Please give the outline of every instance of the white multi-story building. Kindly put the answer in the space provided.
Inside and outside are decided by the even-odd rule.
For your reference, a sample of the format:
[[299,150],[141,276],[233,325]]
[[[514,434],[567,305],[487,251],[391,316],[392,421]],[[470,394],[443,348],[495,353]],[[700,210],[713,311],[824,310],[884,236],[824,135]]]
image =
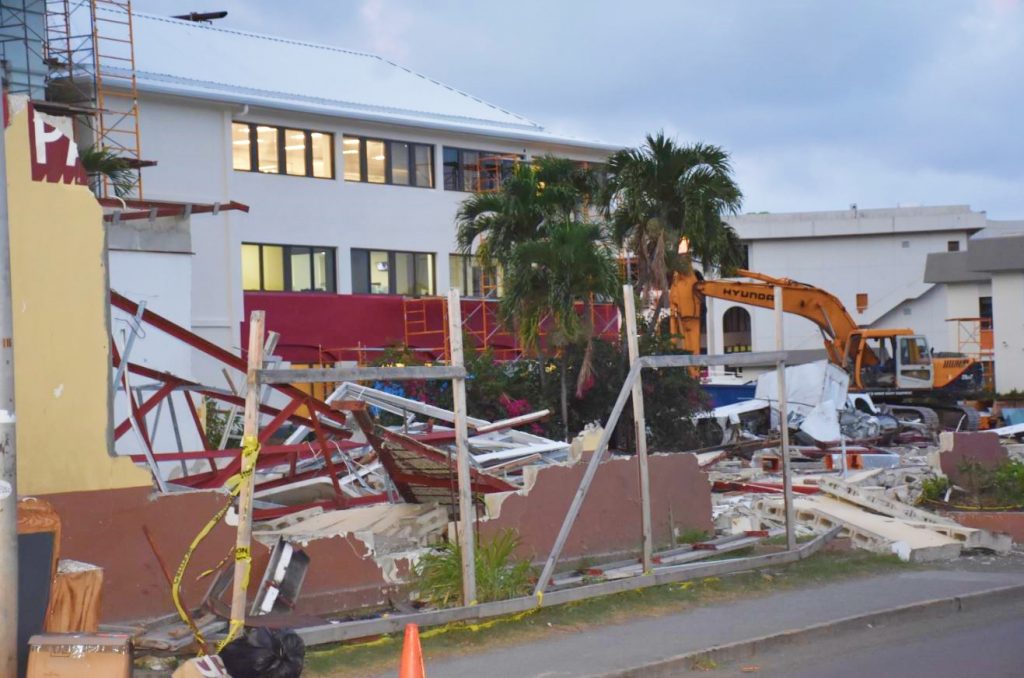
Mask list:
[[[970,236],[986,228],[999,228],[998,223],[989,221],[984,213],[961,206],[906,207],[770,214],[747,214],[727,219],[747,246],[748,270],[814,285],[837,296],[860,326],[878,328],[910,328],[926,336],[936,352],[957,350],[957,324],[947,321],[947,289],[924,278],[929,253],[965,250]],[[772,311],[716,300],[708,308],[714,352],[741,350],[772,350],[776,347],[775,323]],[[784,331],[786,349],[821,348],[821,335],[814,323],[796,316],[786,316]],[[986,302],[984,289],[972,301],[971,317],[980,315]]]
[[957,341],[964,351],[994,362],[994,387],[1001,392],[1024,390],[1024,221],[990,222],[990,226],[969,238],[966,248],[955,252],[939,252],[929,255],[924,280],[941,290],[945,305],[942,311],[946,317],[964,319],[957,322]]
[[[538,124],[378,56],[234,30],[222,26],[135,13],[134,18],[135,74],[139,95],[142,156],[158,163],[142,171],[145,199],[205,203],[237,201],[250,206],[249,213],[225,212],[194,227],[191,312],[193,330],[218,344],[237,347],[246,304],[266,304],[272,329],[287,331],[294,300],[283,293],[431,295],[459,286],[467,296],[478,293],[470,263],[455,256],[455,213],[470,191],[495,188],[516,159],[552,154],[585,162],[603,162],[613,146],[555,135]],[[323,323],[352,324],[356,318],[324,317]]]

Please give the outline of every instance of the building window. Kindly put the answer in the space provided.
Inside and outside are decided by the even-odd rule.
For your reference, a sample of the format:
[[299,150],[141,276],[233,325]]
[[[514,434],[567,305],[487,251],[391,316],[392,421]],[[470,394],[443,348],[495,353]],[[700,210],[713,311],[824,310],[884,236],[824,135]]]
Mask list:
[[856,293],[856,305],[858,313],[863,313],[868,307],[868,293]]
[[249,291],[336,292],[335,258],[335,248],[298,245],[287,245],[242,243],[242,267],[243,289]]
[[749,257],[750,251],[750,247],[749,243],[742,243],[740,246],[740,261],[739,268],[746,270],[750,269]]
[[444,183],[445,190],[472,192],[486,192],[498,190],[505,179],[509,177],[515,164],[521,160],[520,156],[513,154],[445,147],[443,151]]
[[952,240],[947,242],[947,252],[956,252],[960,251],[960,242],[957,240]]
[[752,348],[751,319],[749,312],[745,309],[737,307],[730,307],[723,315],[722,321],[724,352],[731,353],[750,352]]
[[251,125],[236,122],[232,124],[232,143],[233,165],[234,170],[248,171],[252,171],[252,156]]
[[333,133],[237,122],[232,122],[232,133],[233,169],[241,171],[252,171],[322,178],[334,178]]
[[978,310],[979,308],[979,316],[982,320],[982,329],[990,329],[992,326],[993,313],[992,298],[991,296],[983,296],[979,298]]
[[347,136],[343,137],[344,177],[347,181],[433,188],[433,146],[408,142]]
[[354,294],[388,294],[414,296],[429,296],[435,294],[435,255],[430,253],[358,249],[352,248],[351,253],[352,277],[352,288]]
[[450,285],[460,290],[460,294],[464,297],[500,297],[502,293],[503,278],[500,270],[488,273],[477,255],[450,254],[449,259]]

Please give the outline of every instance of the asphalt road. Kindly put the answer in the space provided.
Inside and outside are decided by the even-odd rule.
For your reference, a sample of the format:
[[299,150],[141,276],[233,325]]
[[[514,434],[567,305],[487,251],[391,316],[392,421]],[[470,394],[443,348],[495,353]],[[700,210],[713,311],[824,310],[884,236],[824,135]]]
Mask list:
[[995,678],[1024,676],[1024,604],[991,607],[932,620],[924,620],[908,624],[882,625],[843,634],[826,640],[791,646],[743,661],[720,666],[707,675],[775,678],[862,678],[866,676],[890,676],[902,678],[950,678],[968,676]]
[[[1024,570],[1019,563],[1007,571],[994,571],[990,568],[915,570],[834,583],[701,608],[662,617],[636,619],[625,623],[585,629],[552,629],[551,637],[521,646],[483,648],[467,655],[442,659],[426,658],[427,675],[438,678],[517,678],[532,677],[555,678],[598,675],[631,668],[717,645],[738,641],[907,604],[1024,583]],[[890,676],[917,675],[886,670],[858,676]],[[772,675],[766,672],[774,666],[766,659],[764,675],[793,676],[784,667]],[[994,676],[999,674],[974,671],[958,675]],[[1016,676],[1024,676],[1024,663],[1018,663]],[[805,675],[829,675],[812,670]],[[711,675],[727,675],[716,670]]]

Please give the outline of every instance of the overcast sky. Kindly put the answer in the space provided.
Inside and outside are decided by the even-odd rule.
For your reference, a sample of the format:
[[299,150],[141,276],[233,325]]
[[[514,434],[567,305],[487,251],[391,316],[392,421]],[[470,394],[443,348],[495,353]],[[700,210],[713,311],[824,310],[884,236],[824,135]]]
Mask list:
[[388,0],[134,0],[135,11],[164,14],[228,9],[219,25],[375,53],[538,122],[556,132],[629,145],[639,144],[646,133],[664,129],[682,142],[705,141],[729,150],[745,198],[744,211],[793,211],[923,204],[969,204],[994,218],[1024,219],[1024,0],[539,0],[507,2]]

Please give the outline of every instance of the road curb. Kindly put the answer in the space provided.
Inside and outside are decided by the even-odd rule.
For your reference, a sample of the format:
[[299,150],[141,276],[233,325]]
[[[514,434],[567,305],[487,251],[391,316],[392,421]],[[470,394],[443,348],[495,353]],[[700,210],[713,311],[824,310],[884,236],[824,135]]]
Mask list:
[[813,640],[852,630],[858,630],[868,625],[879,625],[971,611],[995,604],[1002,604],[1024,599],[1024,585],[1013,585],[956,596],[928,600],[861,614],[759,637],[689,652],[628,669],[599,674],[597,678],[644,678],[675,675],[702,666],[713,666],[719,663],[750,659],[763,650],[775,650],[782,646]]

